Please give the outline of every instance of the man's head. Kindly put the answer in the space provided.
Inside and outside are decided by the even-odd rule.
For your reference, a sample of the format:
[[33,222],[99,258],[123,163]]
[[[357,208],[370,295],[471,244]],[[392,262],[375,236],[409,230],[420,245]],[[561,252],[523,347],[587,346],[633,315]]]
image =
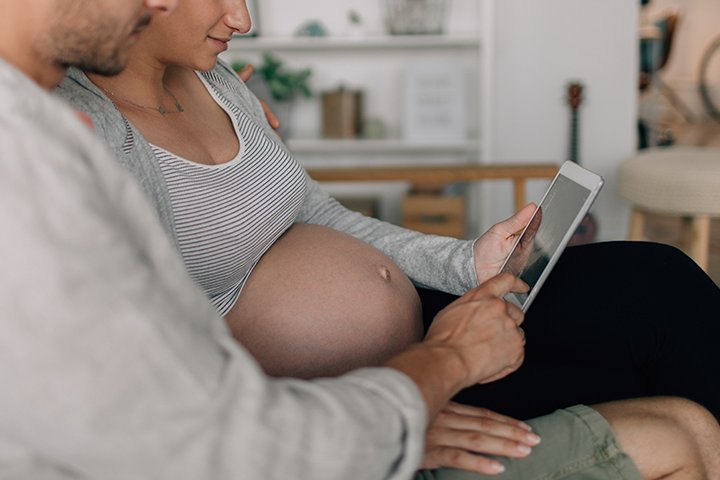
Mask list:
[[180,0],[31,0],[30,4],[13,0],[9,2],[9,11],[4,21],[0,21],[0,27],[8,28],[0,36],[7,49],[0,48],[0,56],[11,62],[44,86],[50,88],[60,81],[67,67],[74,66],[93,72],[107,75],[119,73],[127,62],[129,50],[142,29],[149,23],[153,14],[171,12]]

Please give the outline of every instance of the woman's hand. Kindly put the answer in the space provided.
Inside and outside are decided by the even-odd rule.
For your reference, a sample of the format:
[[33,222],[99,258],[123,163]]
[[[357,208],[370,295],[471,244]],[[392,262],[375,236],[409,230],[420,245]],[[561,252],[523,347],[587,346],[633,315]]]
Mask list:
[[[275,130],[280,129],[280,123],[278,118],[272,111],[265,101],[259,99],[261,105],[265,114],[269,125]],[[247,82],[252,76],[254,72],[254,66],[251,64],[246,64],[237,74],[243,82]]]
[[518,235],[529,221],[536,207],[534,203],[527,205],[510,218],[496,224],[475,241],[474,248],[475,267],[478,283],[481,284],[497,274],[503,262],[509,253]]
[[450,402],[437,416],[428,429],[426,437],[425,450],[422,467],[427,468],[451,467],[491,475],[502,473],[504,469],[501,463],[486,455],[494,455],[515,458],[521,458],[530,454],[532,448],[540,443],[540,437],[533,433],[528,425],[522,422],[485,409],[462,405]]

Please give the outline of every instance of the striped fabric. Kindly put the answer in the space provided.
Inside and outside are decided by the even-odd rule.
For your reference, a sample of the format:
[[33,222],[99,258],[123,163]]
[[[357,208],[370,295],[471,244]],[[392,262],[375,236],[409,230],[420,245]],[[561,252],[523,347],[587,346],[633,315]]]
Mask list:
[[240,151],[237,157],[226,163],[218,165],[199,164],[177,156],[159,147],[152,145],[168,187],[174,214],[181,254],[190,273],[210,298],[220,313],[225,315],[235,303],[250,272],[263,254],[285,230],[291,226],[304,199],[306,185],[304,171],[294,160],[249,117],[200,76],[209,92],[230,117],[238,136]]

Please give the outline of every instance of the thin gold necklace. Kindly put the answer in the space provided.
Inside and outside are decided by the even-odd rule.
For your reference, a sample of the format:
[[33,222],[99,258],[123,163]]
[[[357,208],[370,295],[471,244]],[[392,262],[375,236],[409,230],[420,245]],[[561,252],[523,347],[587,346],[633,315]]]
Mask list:
[[175,110],[168,110],[162,105],[157,107],[142,105],[132,101],[122,96],[116,94],[112,91],[103,89],[114,98],[135,107],[148,110],[156,111],[162,116],[185,112],[184,107],[180,103],[176,96],[163,84],[163,89],[171,96],[175,104]]

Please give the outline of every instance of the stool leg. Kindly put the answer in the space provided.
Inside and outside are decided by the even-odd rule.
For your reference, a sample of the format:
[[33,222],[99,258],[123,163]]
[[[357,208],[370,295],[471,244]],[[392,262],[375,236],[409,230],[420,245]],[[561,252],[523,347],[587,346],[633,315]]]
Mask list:
[[644,239],[644,233],[645,223],[646,217],[644,212],[636,208],[634,208],[631,213],[630,223],[628,236],[630,240],[637,241]]
[[709,260],[709,252],[710,230],[711,222],[709,216],[697,216],[693,217],[683,217],[684,244],[687,252],[703,270],[707,271]]

